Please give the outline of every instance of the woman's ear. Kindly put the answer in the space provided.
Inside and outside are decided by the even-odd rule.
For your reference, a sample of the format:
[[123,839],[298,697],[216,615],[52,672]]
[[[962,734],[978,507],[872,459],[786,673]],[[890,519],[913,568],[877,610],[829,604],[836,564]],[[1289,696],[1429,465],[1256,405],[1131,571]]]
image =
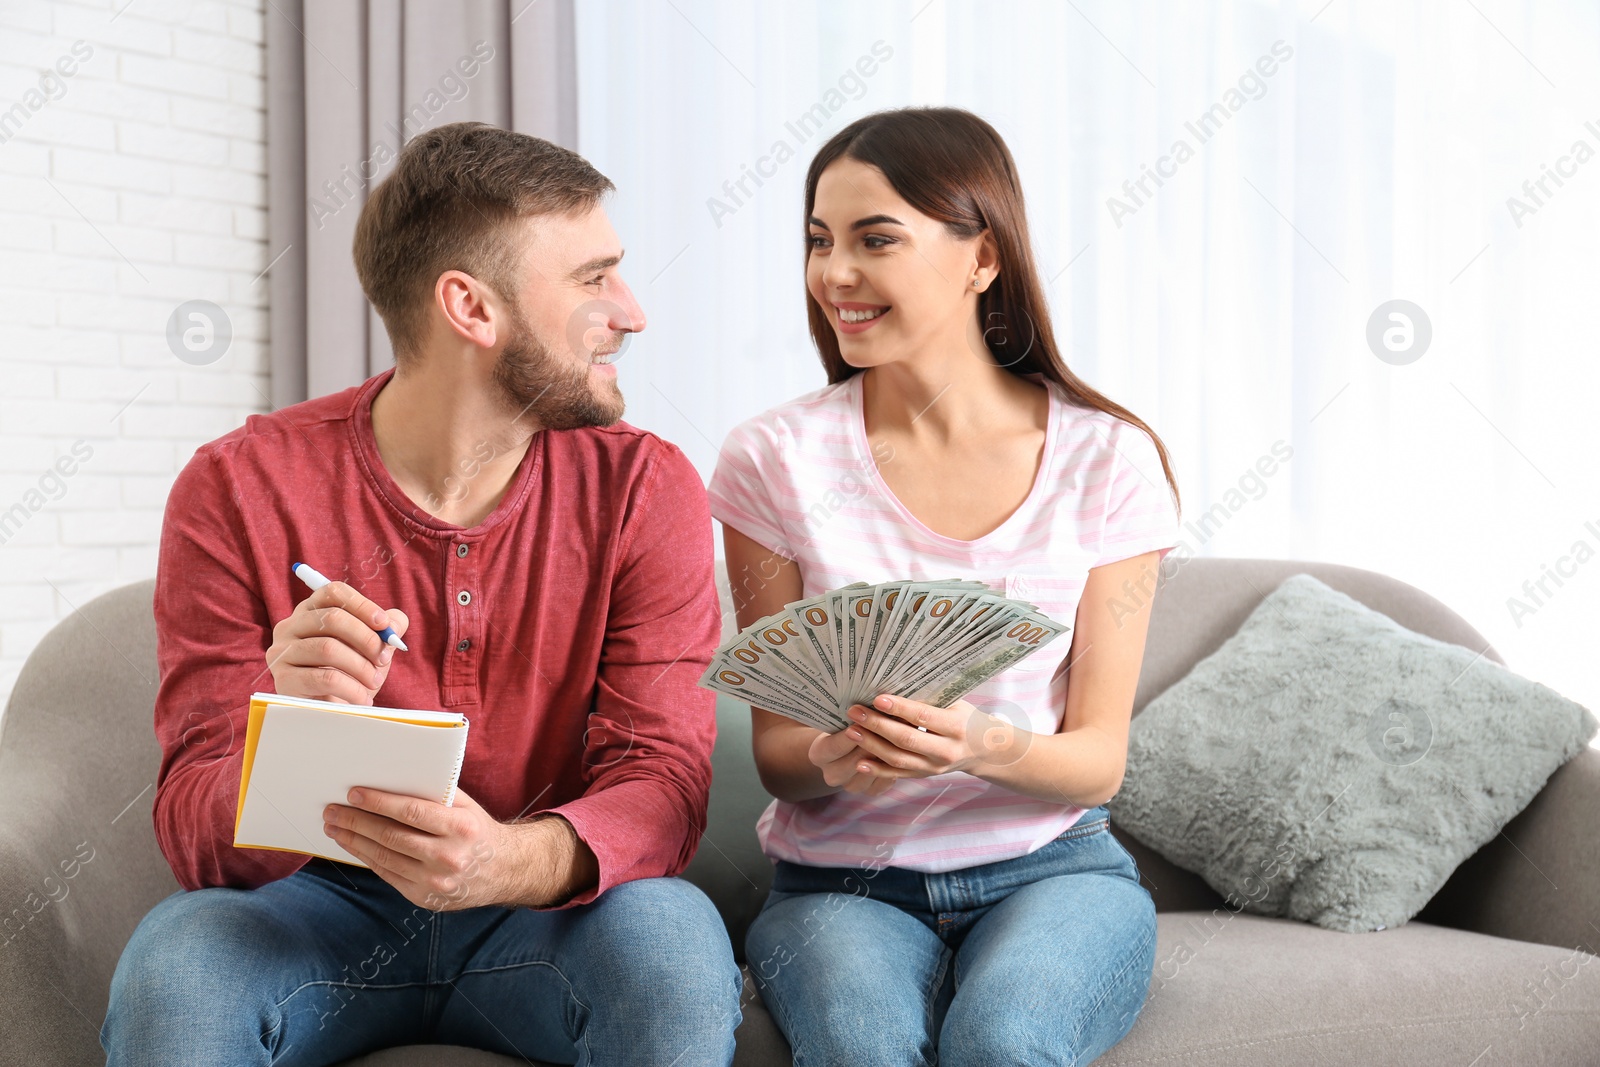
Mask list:
[[974,292],[984,292],[991,285],[999,273],[998,248],[991,230],[986,228],[977,238],[973,276],[971,281]]

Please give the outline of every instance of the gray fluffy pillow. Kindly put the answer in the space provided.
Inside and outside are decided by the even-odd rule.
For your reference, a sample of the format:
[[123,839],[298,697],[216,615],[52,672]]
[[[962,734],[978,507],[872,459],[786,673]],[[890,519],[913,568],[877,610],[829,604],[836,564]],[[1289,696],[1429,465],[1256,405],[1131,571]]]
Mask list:
[[1491,839],[1533,799],[1556,768],[1580,752],[1598,728],[1594,716],[1577,704],[1462,648],[1411,631],[1304,573],[1287,579],[1258,606],[1235,636],[1152,702],[1131,722],[1126,776],[1112,807],[1114,821],[1169,860],[1199,874],[1234,906],[1259,914],[1305,920],[1337,931],[1360,932],[1403,924],[1424,906],[1459,864]]

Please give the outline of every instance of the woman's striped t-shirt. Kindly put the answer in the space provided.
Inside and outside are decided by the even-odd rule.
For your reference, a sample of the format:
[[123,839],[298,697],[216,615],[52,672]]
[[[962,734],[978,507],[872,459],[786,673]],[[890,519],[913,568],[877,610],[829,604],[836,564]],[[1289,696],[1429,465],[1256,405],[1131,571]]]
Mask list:
[[[714,517],[771,550],[798,562],[806,598],[853,582],[971,578],[1037,606],[1049,616],[1073,626],[1088,569],[1154,550],[1164,554],[1176,545],[1178,517],[1153,442],[1142,430],[1114,416],[1076,405],[1052,382],[1045,447],[1033,487],[1022,505],[996,529],[973,541],[956,540],[928,529],[898,501],[879,474],[879,465],[894,462],[885,444],[875,456],[865,434],[860,373],[744,421],[728,435],[708,490]],[[1037,800],[960,771],[926,778],[902,779],[878,797],[840,792],[800,803],[774,801],[758,820],[758,838],[767,856],[815,866],[895,866],[933,873],[1027,855],[1072,826],[1086,808]],[[1070,633],[967,695],[968,702],[1031,732],[1058,733],[1065,710]]]

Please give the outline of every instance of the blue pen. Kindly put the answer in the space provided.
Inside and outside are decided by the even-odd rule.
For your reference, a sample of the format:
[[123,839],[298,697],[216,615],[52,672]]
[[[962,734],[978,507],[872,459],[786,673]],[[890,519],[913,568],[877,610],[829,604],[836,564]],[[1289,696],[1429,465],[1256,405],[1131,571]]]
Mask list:
[[[330,583],[329,579],[305,563],[294,563],[291,569],[293,574],[299,578],[313,591]],[[386,626],[377,632],[379,637],[386,644],[408,652],[408,647],[391,627]]]

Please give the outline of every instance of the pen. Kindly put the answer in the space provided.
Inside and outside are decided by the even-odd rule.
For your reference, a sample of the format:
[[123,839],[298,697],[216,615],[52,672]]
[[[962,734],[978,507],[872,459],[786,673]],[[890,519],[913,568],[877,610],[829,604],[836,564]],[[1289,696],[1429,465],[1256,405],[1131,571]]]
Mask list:
[[[296,562],[291,569],[293,574],[299,578],[313,591],[329,584],[330,580],[307,564]],[[393,646],[408,652],[408,647],[390,626],[386,626],[376,633],[385,644]]]

